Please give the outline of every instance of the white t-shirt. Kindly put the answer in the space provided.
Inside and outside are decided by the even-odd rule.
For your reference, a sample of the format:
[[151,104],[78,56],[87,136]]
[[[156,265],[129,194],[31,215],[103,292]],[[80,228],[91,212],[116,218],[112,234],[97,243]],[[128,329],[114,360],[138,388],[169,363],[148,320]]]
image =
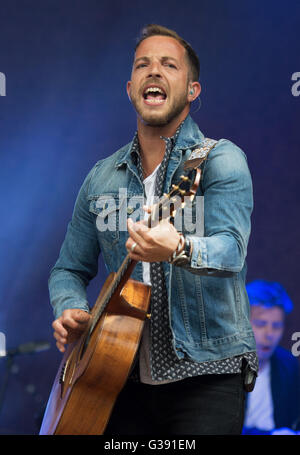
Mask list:
[[251,393],[248,394],[248,399],[246,415],[244,423],[245,427],[252,428],[254,427],[261,430],[271,430],[275,428],[275,424],[273,414],[273,402],[271,392],[270,361],[259,372],[254,389]]

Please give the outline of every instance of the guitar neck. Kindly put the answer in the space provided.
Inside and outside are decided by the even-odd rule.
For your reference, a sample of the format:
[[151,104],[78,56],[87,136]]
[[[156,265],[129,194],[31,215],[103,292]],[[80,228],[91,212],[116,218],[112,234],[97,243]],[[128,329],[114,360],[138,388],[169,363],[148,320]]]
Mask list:
[[102,296],[99,308],[96,309],[89,331],[91,333],[98,321],[103,311],[114,293],[115,292],[120,292],[130,277],[137,262],[130,258],[129,254],[127,254],[120,267],[114,276],[111,282],[103,296]]

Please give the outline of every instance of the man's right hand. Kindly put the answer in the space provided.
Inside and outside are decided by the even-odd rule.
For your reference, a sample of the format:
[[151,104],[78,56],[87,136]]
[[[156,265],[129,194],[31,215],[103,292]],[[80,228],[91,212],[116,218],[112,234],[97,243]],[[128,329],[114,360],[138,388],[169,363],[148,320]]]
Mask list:
[[60,352],[65,352],[65,344],[71,343],[77,340],[81,335],[86,328],[89,321],[91,317],[91,315],[85,311],[78,309],[68,309],[63,311],[62,315],[51,324],[54,330],[54,337],[56,340],[56,345]]

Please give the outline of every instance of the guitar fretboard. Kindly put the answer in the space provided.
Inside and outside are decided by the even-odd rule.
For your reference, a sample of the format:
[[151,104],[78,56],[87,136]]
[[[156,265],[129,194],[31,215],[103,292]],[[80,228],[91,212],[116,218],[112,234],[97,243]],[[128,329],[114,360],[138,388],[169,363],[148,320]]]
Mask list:
[[107,289],[100,302],[99,308],[97,308],[91,325],[89,330],[89,334],[91,334],[99,319],[109,301],[116,290],[121,283],[127,271],[131,265],[135,265],[134,261],[127,255],[124,260]]

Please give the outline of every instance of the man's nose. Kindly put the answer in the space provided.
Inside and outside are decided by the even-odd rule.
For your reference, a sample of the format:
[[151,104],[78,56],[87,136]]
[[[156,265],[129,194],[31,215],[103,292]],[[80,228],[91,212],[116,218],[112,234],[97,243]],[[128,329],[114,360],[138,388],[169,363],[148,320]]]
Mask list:
[[148,77],[162,77],[161,70],[159,62],[155,62],[155,61],[151,63],[148,68]]
[[265,329],[265,335],[266,339],[271,340],[273,339],[274,335],[274,331],[271,325],[267,325]]

